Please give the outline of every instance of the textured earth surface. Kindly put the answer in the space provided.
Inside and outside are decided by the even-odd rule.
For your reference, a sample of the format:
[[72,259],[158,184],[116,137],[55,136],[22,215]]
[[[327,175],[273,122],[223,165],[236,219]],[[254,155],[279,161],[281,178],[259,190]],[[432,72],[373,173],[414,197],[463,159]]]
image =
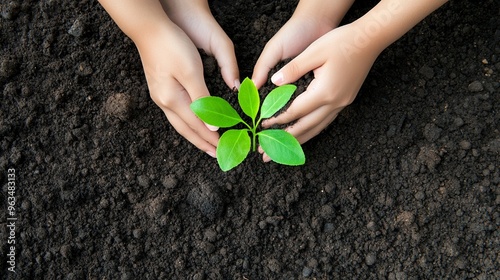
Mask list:
[[[227,173],[220,172],[214,159],[197,150],[174,131],[149,96],[138,53],[96,1],[24,0],[0,2],[0,179],[2,188],[0,217],[1,279],[437,279],[500,279],[500,130],[500,13],[498,1],[450,1],[381,54],[354,103],[343,111],[330,127],[303,146],[307,159],[306,165],[294,168],[262,163],[257,155],[251,155],[242,165]],[[292,14],[297,1],[228,1],[210,0],[212,11],[235,44],[242,77],[249,76],[264,45]],[[234,100],[234,94],[225,87],[214,60],[204,56],[206,80],[212,94]],[[373,6],[377,1],[357,1],[343,22],[353,21]],[[12,257],[10,240],[14,240],[15,274],[8,271]],[[15,194],[9,191],[9,174],[15,173]],[[9,197],[16,197],[13,216],[7,209]],[[300,92],[307,86],[307,77],[297,82]],[[14,230],[8,218],[16,218]]]

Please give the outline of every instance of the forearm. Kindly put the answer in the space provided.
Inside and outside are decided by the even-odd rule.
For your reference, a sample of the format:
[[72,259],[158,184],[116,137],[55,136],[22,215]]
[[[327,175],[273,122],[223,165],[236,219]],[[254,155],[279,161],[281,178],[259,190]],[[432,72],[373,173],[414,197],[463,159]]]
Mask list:
[[295,11],[293,16],[303,16],[318,19],[322,21],[327,23],[332,29],[338,26],[345,15],[354,2],[356,0],[331,0],[327,1],[323,0],[300,0]]
[[99,0],[100,3],[112,18],[122,31],[136,43],[141,42],[143,38],[147,38],[156,32],[161,28],[167,28],[172,27],[173,24],[164,11],[159,0]]
[[362,17],[353,23],[353,27],[358,30],[357,36],[360,42],[367,41],[366,45],[375,50],[380,52],[397,40],[426,17],[449,0],[381,0],[375,7]]

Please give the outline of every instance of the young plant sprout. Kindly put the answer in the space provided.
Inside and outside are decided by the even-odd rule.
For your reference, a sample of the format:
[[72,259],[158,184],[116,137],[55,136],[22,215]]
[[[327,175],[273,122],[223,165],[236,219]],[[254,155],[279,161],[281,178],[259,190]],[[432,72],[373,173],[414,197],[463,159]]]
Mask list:
[[227,171],[239,165],[247,156],[250,150],[256,151],[256,138],[266,154],[274,161],[280,164],[295,166],[305,164],[305,155],[299,142],[293,135],[281,129],[269,129],[256,131],[262,119],[271,117],[287,103],[296,89],[296,85],[283,85],[276,88],[269,93],[264,100],[260,109],[260,114],[258,119],[260,100],[257,88],[251,79],[247,78],[241,83],[238,95],[238,102],[243,112],[251,119],[251,123],[244,121],[233,107],[225,100],[219,97],[207,96],[194,101],[190,106],[193,112],[203,121],[207,124],[223,128],[229,128],[241,123],[247,127],[242,129],[230,129],[223,133],[216,150],[216,155],[219,166],[223,171]]

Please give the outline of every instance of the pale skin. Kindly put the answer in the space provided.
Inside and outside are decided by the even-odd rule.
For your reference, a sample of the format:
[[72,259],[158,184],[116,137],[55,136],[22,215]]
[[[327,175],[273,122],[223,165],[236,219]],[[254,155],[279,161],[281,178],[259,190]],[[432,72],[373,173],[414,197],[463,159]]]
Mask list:
[[[301,0],[293,16],[268,43],[256,64],[252,78],[259,87],[266,81],[269,70],[275,66],[278,61],[299,55],[272,76],[271,81],[277,86],[294,82],[307,73],[313,70],[314,78],[306,90],[297,97],[286,111],[279,115],[264,121],[261,125],[266,128],[278,124],[294,123],[285,128],[303,144],[318,134],[334,120],[342,109],[352,103],[375,60],[383,50],[403,35],[424,18],[448,1],[446,0],[382,0],[366,14],[351,24],[335,28],[353,1],[349,0],[339,1]],[[326,20],[303,24],[304,28],[292,28],[311,15],[318,14],[331,21]],[[302,44],[298,47],[293,47],[295,38],[306,38],[311,41],[309,45]],[[323,32],[329,23],[334,23],[329,32]],[[271,159],[263,153],[263,160],[267,162]],[[309,37],[305,34],[316,34]]]
[[[323,0],[301,0],[291,18],[267,44],[255,65],[252,79],[259,88],[266,82],[269,72],[280,60],[296,57],[272,76],[271,81],[277,86],[294,82],[307,73],[313,71],[314,77],[307,90],[299,95],[285,112],[262,122],[263,127],[293,123],[285,128],[303,144],[318,134],[334,120],[340,111],[353,101],[376,59],[382,51],[428,15],[448,1],[446,0],[382,0],[366,14],[352,23],[337,27],[354,0],[327,1]],[[200,48],[217,58],[225,84],[230,88],[239,87],[239,73],[232,42],[213,18],[206,0],[99,0],[117,24],[135,42],[140,54],[152,98],[163,111],[174,128],[189,141],[209,155],[214,156],[219,137],[216,128],[208,126],[199,120],[189,108],[190,102],[209,94],[203,78],[203,68],[200,56],[196,48]],[[270,161],[269,157],[263,153],[263,161]]]
[[124,33],[132,39],[139,52],[145,73],[151,97],[156,104],[160,107],[173,127],[184,137],[198,148],[215,158],[219,135],[216,128],[205,124],[195,116],[189,107],[192,101],[209,95],[203,76],[203,67],[200,55],[197,48],[203,49],[206,53],[211,54],[217,59],[223,79],[229,88],[239,87],[239,72],[232,42],[213,17],[206,0],[105,0],[98,0]]

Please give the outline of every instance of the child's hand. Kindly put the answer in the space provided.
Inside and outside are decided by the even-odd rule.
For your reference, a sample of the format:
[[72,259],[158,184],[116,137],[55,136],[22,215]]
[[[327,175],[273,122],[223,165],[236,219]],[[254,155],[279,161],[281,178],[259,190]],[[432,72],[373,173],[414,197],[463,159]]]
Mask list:
[[296,56],[304,50],[314,41],[332,29],[332,27],[314,17],[308,17],[294,16],[268,41],[263,51],[258,59],[254,68],[252,79],[258,88],[265,84],[270,70],[276,66],[281,61]]
[[[352,23],[333,30],[319,38],[297,57],[272,76],[271,81],[277,85],[294,82],[309,71],[314,71],[314,79],[305,91],[296,98],[285,112],[273,118],[263,121],[262,126],[267,127],[277,124],[288,124],[295,121],[293,125],[288,126],[286,130],[295,136],[302,144],[318,134],[332,122],[341,110],[353,101],[375,60],[381,52],[415,25],[433,11],[449,0],[426,0],[416,1],[394,0],[382,0],[364,16]],[[309,0],[298,3],[310,3],[313,10],[319,12],[326,9],[317,9],[323,1]],[[264,155],[264,160],[269,160],[268,156]],[[335,1],[332,3],[341,3],[344,1]],[[326,7],[333,7],[325,3]],[[273,62],[272,58],[266,60]]]
[[277,116],[264,121],[261,125],[268,127],[277,124],[286,124],[297,121],[292,125],[288,126],[286,130],[296,137],[300,143],[306,142],[326,128],[336,117],[341,110],[353,101],[380,51],[379,49],[371,49],[365,46],[360,46],[356,39],[360,31],[352,24],[334,29],[317,40],[298,56],[271,77],[272,82],[277,85],[292,83],[310,71],[314,71],[314,78],[306,90],[296,98],[285,112]]
[[181,1],[177,0],[162,1],[154,0],[99,0],[121,29],[126,34],[133,40],[139,51],[152,99],[164,112],[174,128],[189,141],[202,150],[215,157],[215,150],[220,136],[215,132],[216,128],[208,126],[198,119],[190,109],[191,102],[201,97],[210,95],[204,81],[202,60],[196,47],[204,49],[207,53],[212,54],[216,57],[226,84],[231,88],[239,87],[239,74],[232,42],[217,23],[211,14],[206,0]]
[[167,13],[168,17],[186,33],[198,48],[202,49],[208,54],[213,55],[216,59],[221,70],[222,76],[225,82],[231,89],[239,87],[239,72],[233,44],[229,38],[212,15],[208,5],[207,0],[192,0],[188,1],[184,0],[163,0],[162,4]]
[[172,125],[180,134],[197,147],[214,157],[219,137],[218,133],[210,130],[203,122],[196,117],[189,107],[193,100],[209,95],[203,76],[203,67],[201,58],[196,47],[184,32],[172,22],[151,36],[136,43],[140,54],[150,93],[152,99],[163,111]]
[[338,1],[309,0],[305,1],[300,1],[296,10],[293,15],[287,22],[272,38],[266,45],[255,65],[252,79],[259,89],[266,81],[270,70],[277,65],[278,62],[295,56],[302,52],[313,42],[337,26],[352,3],[352,0]]

